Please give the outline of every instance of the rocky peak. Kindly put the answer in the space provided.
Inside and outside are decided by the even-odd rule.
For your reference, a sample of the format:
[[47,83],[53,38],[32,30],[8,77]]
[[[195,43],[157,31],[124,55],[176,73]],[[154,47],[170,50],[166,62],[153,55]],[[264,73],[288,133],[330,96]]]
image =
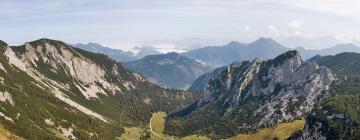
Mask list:
[[[248,75],[249,70],[242,73],[240,77],[248,80],[238,80],[238,84],[242,85],[250,83],[247,81],[252,81],[254,85],[249,85],[252,90],[247,91],[256,96],[262,94],[267,94],[271,96],[277,96],[281,98],[285,96],[291,96],[297,98],[298,96],[302,96],[306,98],[311,98],[308,104],[314,105],[315,99],[314,94],[319,95],[322,91],[326,90],[331,83],[334,79],[334,77],[329,69],[324,67],[320,67],[315,63],[302,60],[299,52],[294,50],[286,52],[271,60],[263,62],[261,65],[254,65],[254,60],[252,65],[249,65],[247,69],[257,69],[250,78]],[[257,83],[262,86],[258,87],[257,88]],[[261,89],[261,92],[255,90],[257,89]],[[313,107],[307,106],[309,110]]]
[[242,46],[240,45],[242,44],[236,41],[232,41],[230,42],[225,46],[232,47]]
[[43,46],[45,46],[50,47],[48,46],[57,47],[64,47],[71,48],[71,46],[70,45],[65,43],[61,41],[51,39],[45,38],[41,38],[43,39],[40,39],[26,43],[27,44],[29,44],[34,47]]
[[262,37],[253,42],[248,45],[248,46],[253,47],[271,47],[278,46],[282,46],[282,45],[270,38],[266,38]]
[[65,86],[70,84],[79,89],[86,98],[98,98],[97,93],[112,94],[127,90],[134,88],[134,86],[131,81],[143,80],[142,76],[125,70],[122,65],[113,60],[109,59],[106,55],[90,53],[79,49],[73,48],[69,45],[63,42],[49,39],[41,39],[31,42],[29,42],[21,46],[16,47],[12,47],[18,58],[22,61],[23,65],[27,70],[35,75],[41,75],[55,81],[61,85]]
[[[325,67],[320,67],[315,63],[302,60],[298,51],[288,51],[271,60],[261,62],[259,58],[252,61],[244,61],[238,64],[231,64],[224,70],[216,78],[210,79],[205,89],[203,98],[198,103],[198,107],[202,111],[215,106],[218,110],[222,110],[224,116],[238,113],[243,111],[238,109],[249,103],[256,103],[256,109],[251,111],[253,114],[252,124],[246,127],[252,129],[256,129],[265,126],[271,126],[284,121],[289,121],[303,116],[313,110],[314,106],[322,95],[326,92],[334,77],[329,69]],[[241,123],[248,123],[242,119]]]
[[[204,98],[199,101],[199,106],[201,106],[207,103],[208,102],[221,98],[221,93],[228,93],[227,91],[235,91],[239,93],[243,92],[244,89],[247,84],[254,78],[255,74],[259,72],[260,69],[259,69],[262,63],[260,59],[258,58],[257,58],[252,61],[244,61],[240,63],[235,63],[228,65],[226,70],[221,73],[216,79],[211,79],[205,89]],[[239,96],[238,96],[231,99],[226,99],[227,101],[234,100],[239,100]],[[221,92],[225,90],[226,92]]]
[[288,51],[280,55],[273,59],[273,61],[282,61],[290,59],[293,59],[302,60],[300,54],[297,50],[290,50],[292,51]]

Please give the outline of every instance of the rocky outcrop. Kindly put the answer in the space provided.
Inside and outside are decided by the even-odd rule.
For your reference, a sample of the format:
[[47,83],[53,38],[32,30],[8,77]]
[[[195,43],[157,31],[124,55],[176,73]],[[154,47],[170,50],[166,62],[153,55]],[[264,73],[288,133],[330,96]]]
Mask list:
[[[199,106],[203,106],[207,103],[225,97],[225,100],[230,106],[225,110],[230,111],[247,98],[253,96],[266,96],[270,98],[263,103],[262,103],[256,113],[264,115],[259,124],[272,124],[283,121],[287,121],[299,117],[312,110],[319,96],[325,91],[327,90],[334,78],[329,69],[325,67],[320,67],[316,64],[308,61],[303,61],[297,51],[290,51],[279,56],[272,60],[266,62],[262,62],[258,59],[251,61],[247,61],[237,65],[229,65],[226,71],[215,80],[210,82],[205,89],[204,96],[199,102]],[[222,93],[232,93],[226,97]],[[295,105],[295,104],[300,106],[291,107]]]
[[[196,128],[192,131],[208,134],[212,134],[224,136],[243,131],[255,131],[261,127],[272,126],[280,122],[290,121],[303,116],[312,111],[319,98],[325,93],[334,79],[334,77],[329,69],[325,67],[320,67],[315,63],[302,60],[298,51],[289,51],[269,61],[260,61],[260,59],[256,59],[252,61],[245,61],[241,63],[229,65],[218,77],[210,79],[205,89],[203,98],[198,101],[197,108],[193,112],[184,117],[185,127],[187,120],[200,123],[191,125],[199,125],[203,127],[218,127],[215,125],[227,125],[232,132],[216,132],[216,130],[202,130],[202,128]],[[210,113],[214,113],[214,124],[209,124],[201,121],[200,113]],[[169,123],[178,121],[174,115],[174,120]],[[248,118],[240,118],[245,116]]]
[[[59,41],[55,41],[47,39],[41,39],[36,41],[24,44],[26,45],[12,48],[16,52],[16,56],[10,53],[11,49],[9,49],[8,57],[17,60],[15,57],[19,57],[20,62],[15,62],[22,70],[30,72],[33,75],[42,75],[55,81],[61,86],[66,87],[72,82],[87,99],[94,98],[98,98],[97,93],[105,94],[110,93],[112,94],[119,93],[124,90],[130,89],[124,85],[120,85],[117,83],[128,83],[132,86],[131,80],[136,80],[135,76],[126,79],[118,73],[128,73],[132,75],[131,73],[126,71],[119,65],[115,61],[113,64],[106,67],[103,65],[99,64],[82,54],[80,50],[75,50],[69,45]],[[109,77],[113,77],[110,80]]]

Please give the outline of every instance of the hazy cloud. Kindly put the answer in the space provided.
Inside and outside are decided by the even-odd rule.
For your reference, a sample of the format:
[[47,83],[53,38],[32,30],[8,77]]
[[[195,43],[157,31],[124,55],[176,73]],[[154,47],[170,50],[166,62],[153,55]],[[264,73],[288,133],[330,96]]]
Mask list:
[[93,0],[78,0],[74,1],[62,0],[51,1],[45,0],[1,0],[0,8],[4,10],[0,14],[0,38],[12,44],[21,44],[27,41],[43,37],[59,39],[72,43],[94,41],[117,48],[129,48],[138,42],[149,40],[180,39],[196,37],[230,41],[230,40],[247,41],[253,40],[260,36],[273,37],[277,39],[283,39],[291,36],[314,37],[327,35],[339,38],[348,38],[342,40],[350,40],[360,36],[359,30],[360,18],[360,1],[356,0],[245,0],[175,0],[154,0],[150,2],[146,0],[105,0],[101,1]]

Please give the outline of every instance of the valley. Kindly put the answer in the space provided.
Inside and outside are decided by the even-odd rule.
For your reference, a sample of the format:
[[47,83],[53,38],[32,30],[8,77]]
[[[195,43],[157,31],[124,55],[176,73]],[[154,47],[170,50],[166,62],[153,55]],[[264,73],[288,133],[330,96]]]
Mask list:
[[151,0],[9,0],[0,0],[0,140],[360,140],[360,0]]
[[[175,140],[244,139],[268,139],[335,138],[353,138],[358,135],[359,113],[358,108],[352,108],[348,106],[358,106],[358,93],[360,84],[356,65],[360,54],[354,53],[344,53],[333,56],[317,56],[308,60],[303,60],[299,52],[295,50],[285,52],[272,59],[262,60],[258,58],[252,60],[232,63],[208,73],[202,71],[204,75],[194,81],[193,91],[163,88],[155,84],[139,73],[128,70],[122,64],[111,59],[106,55],[87,52],[60,41],[48,39],[39,39],[20,46],[8,46],[5,42],[1,42],[0,69],[1,82],[0,87],[0,121],[2,125],[0,136],[4,139],[113,139],[126,140],[130,139]],[[171,56],[166,62],[185,62],[198,63],[187,58],[183,58],[178,54],[167,54]],[[155,63],[163,62],[162,56],[154,56],[161,58]],[[143,61],[148,61],[146,56]]]

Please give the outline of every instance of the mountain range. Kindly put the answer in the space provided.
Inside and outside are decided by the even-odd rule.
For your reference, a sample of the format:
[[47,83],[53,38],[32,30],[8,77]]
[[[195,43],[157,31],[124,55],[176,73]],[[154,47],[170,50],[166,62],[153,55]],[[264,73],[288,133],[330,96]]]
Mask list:
[[321,49],[319,50],[305,49],[301,47],[297,48],[296,49],[300,51],[303,55],[302,56],[307,59],[313,57],[317,55],[323,55],[321,56],[330,55],[334,55],[345,52],[360,52],[360,47],[357,46],[353,44],[339,44],[329,48]]
[[[204,88],[205,84],[207,82],[208,76],[213,74],[210,73],[201,77],[200,76],[210,70],[205,70],[205,67],[210,67],[213,69],[236,62],[240,62],[244,60],[250,60],[258,57],[264,60],[274,57],[291,49],[284,46],[270,38],[261,38],[249,44],[240,43],[235,41],[231,42],[224,46],[211,46],[193,50],[180,54],[184,61],[186,57],[187,63],[182,63],[180,68],[179,65],[165,65],[159,65],[156,61],[169,61],[169,55],[158,51],[158,49],[151,47],[134,47],[131,52],[126,52],[105,47],[95,43],[90,43],[86,45],[78,44],[73,46],[93,52],[106,54],[113,59],[122,61],[130,69],[140,73],[155,83],[163,87],[171,88],[184,89],[190,86],[190,90],[197,91]],[[305,60],[317,55],[334,55],[343,52],[360,52],[360,48],[352,44],[340,44],[333,47],[319,50],[306,49],[301,47],[296,48]],[[155,59],[155,56],[151,57],[147,57],[145,56],[157,54],[156,60],[146,60],[149,59]],[[194,68],[198,69],[196,71],[194,73]],[[173,73],[177,71],[177,75]],[[199,62],[201,63],[196,63],[195,61]]]
[[135,47],[130,51],[125,51],[118,49],[114,49],[107,47],[105,47],[97,43],[93,43],[92,42],[85,44],[79,43],[72,45],[74,47],[91,52],[98,53],[106,54],[107,55],[111,58],[118,61],[123,62],[133,61],[139,59],[140,59],[148,55],[162,54],[163,53],[153,47],[148,46],[140,47]]
[[189,52],[183,53],[183,55],[194,59],[199,60],[210,66],[214,68],[227,65],[235,61],[249,60],[258,57],[264,59],[268,59],[274,57],[279,54],[289,50],[289,49],[269,38],[260,38],[257,40],[249,44],[245,44],[233,41],[228,44],[224,46],[214,46],[202,48],[195,50]]
[[[224,66],[236,61],[250,60],[256,57],[263,59],[269,59],[273,57],[292,49],[284,46],[270,38],[261,38],[251,43],[247,44],[239,43],[234,41],[224,46],[214,46],[206,47],[199,49],[183,53],[183,55],[194,59],[199,60],[210,66],[214,68]],[[297,50],[299,50],[303,58],[308,59],[316,55],[333,55],[344,52],[360,52],[360,47],[352,44],[340,44],[333,47],[318,50],[306,49],[302,47],[294,48]]]
[[204,65],[194,60],[181,55],[177,53],[166,53],[168,54],[154,55],[150,55],[143,58],[139,60],[123,63],[125,67],[131,70],[141,73],[151,81],[163,87],[168,88],[187,89],[194,81],[198,77],[205,73],[210,71],[210,67]]
[[91,52],[98,53],[106,54],[107,55],[113,59],[119,61],[125,61],[123,62],[131,61],[136,59],[133,54],[134,53],[128,52],[126,52],[122,50],[118,49],[114,49],[107,47],[105,47],[97,43],[95,43],[89,42],[91,43],[84,44],[80,43],[72,45],[77,48]]
[[[249,44],[233,41],[225,45],[221,46],[203,46],[198,49],[191,48],[186,52],[182,53],[182,55],[205,63],[210,66],[214,68],[227,65],[235,61],[250,60],[256,57],[264,59],[272,58],[286,51],[291,50],[288,46],[285,46],[277,42],[270,38],[264,38],[262,37],[257,40]],[[79,43],[72,46],[92,52],[98,53],[102,53],[107,55],[111,58],[123,62],[127,62],[137,60],[142,58],[148,55],[163,54],[168,52],[177,51],[173,49],[167,50],[161,50],[161,48],[157,48],[149,46],[137,47],[132,48],[130,51],[122,51],[122,50],[105,47],[97,43],[93,43],[83,44]],[[341,44],[340,41],[337,41],[328,37],[322,37],[320,42],[324,42],[324,40],[333,40],[328,46],[323,43],[319,43],[316,48],[324,48],[318,50],[310,49],[306,49],[300,46],[310,47],[306,45],[295,46],[296,48],[295,49],[300,51],[302,56],[306,59],[308,59],[316,55],[333,55],[344,52],[360,52],[360,47],[353,44]],[[334,46],[329,47],[330,44],[339,44]],[[294,46],[289,44],[285,42],[285,44],[290,46]],[[290,40],[300,40],[295,38]],[[307,42],[313,42],[311,41],[304,41]]]
[[[198,139],[202,140],[213,139],[289,139],[293,140],[312,139],[357,139],[360,134],[360,113],[359,102],[360,80],[358,61],[360,57],[360,53],[344,53],[326,56],[316,56],[308,60],[303,60],[300,52],[295,50],[286,51],[273,58],[264,57],[232,63],[208,73],[209,67],[198,67],[202,63],[177,53],[172,53],[146,56],[141,60],[125,63],[116,61],[103,54],[88,52],[63,42],[44,38],[26,43],[20,46],[11,46],[0,40],[0,139],[7,139],[148,139]],[[155,84],[137,72],[128,70],[128,65],[138,64],[152,70],[151,74],[164,74],[169,71],[174,71],[169,77],[176,75],[185,75],[193,80],[202,73],[207,73],[194,82],[205,86],[195,87],[197,92],[163,88]],[[233,46],[251,46],[261,48],[266,47],[256,43],[251,45],[232,42]],[[158,111],[169,115],[157,118]],[[171,65],[171,69],[167,70],[166,65]],[[184,71],[178,71],[173,67],[177,67]],[[267,45],[277,46],[277,44],[271,43]]]

